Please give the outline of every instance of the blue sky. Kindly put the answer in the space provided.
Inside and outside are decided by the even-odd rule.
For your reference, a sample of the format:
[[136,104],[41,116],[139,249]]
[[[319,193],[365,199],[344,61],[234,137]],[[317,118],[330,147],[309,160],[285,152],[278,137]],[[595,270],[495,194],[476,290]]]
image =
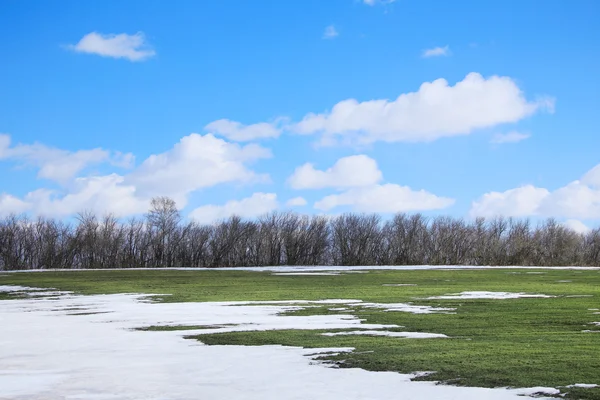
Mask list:
[[[300,212],[333,214],[351,210],[390,213],[402,211],[467,217],[501,215],[536,218],[553,216],[583,230],[600,222],[600,166],[599,147],[600,71],[600,3],[592,0],[462,1],[405,0],[253,1],[130,1],[124,2],[6,0],[0,3],[0,30],[5,40],[0,43],[0,214],[19,212],[64,217],[85,209],[127,216],[142,213],[152,195],[167,195],[176,199],[184,215],[207,221],[236,212],[250,217],[271,210],[292,208]],[[302,197],[307,205],[287,206],[288,199]]]

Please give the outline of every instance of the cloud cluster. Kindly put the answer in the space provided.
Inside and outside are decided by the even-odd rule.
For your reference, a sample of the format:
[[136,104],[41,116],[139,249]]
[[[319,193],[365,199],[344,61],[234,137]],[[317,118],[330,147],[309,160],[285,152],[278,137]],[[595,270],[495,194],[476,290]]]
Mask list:
[[[205,130],[235,141],[248,141],[277,137],[284,131],[301,135],[318,135],[317,143],[322,146],[347,145],[366,145],[377,142],[430,142],[441,138],[472,134],[478,130],[518,122],[538,112],[544,111],[552,113],[554,109],[554,99],[542,96],[529,101],[513,79],[503,76],[491,76],[486,78],[475,72],[468,74],[463,80],[451,85],[444,78],[423,83],[416,92],[402,93],[394,100],[382,99],[370,100],[361,102],[355,99],[348,99],[338,102],[328,111],[321,113],[308,113],[298,122],[290,122],[286,117],[278,117],[274,121],[245,125],[239,122],[223,119],[212,122],[206,126]],[[526,139],[530,135],[514,131],[492,137],[493,144],[513,143]],[[443,50],[431,49],[431,56],[448,48],[439,48]]]
[[331,188],[341,190],[341,192],[329,195],[316,202],[314,206],[317,210],[329,211],[338,207],[348,206],[355,211],[364,212],[372,212],[391,213],[421,210],[429,210],[446,208],[454,203],[454,199],[440,197],[423,190],[415,191],[408,187],[390,183],[380,184],[383,176],[375,160],[365,155],[356,155],[339,159],[332,167],[325,170],[318,170],[311,164],[305,164],[297,168],[288,179],[288,184],[295,189],[316,189]]
[[316,189],[332,187],[335,188],[344,188],[364,186],[376,184],[382,179],[382,174],[377,165],[375,160],[365,155],[356,155],[339,159],[332,167],[324,171],[315,169],[313,164],[307,163],[297,168],[294,172],[288,179],[288,184],[294,189]]
[[[85,210],[95,211],[100,214],[112,213],[118,216],[126,216],[146,212],[151,197],[160,195],[169,196],[175,199],[181,208],[186,205],[188,195],[196,190],[224,183],[248,183],[269,181],[268,175],[259,174],[248,168],[251,163],[271,156],[270,151],[255,144],[242,146],[222,140],[211,135],[191,134],[183,138],[168,151],[150,156],[128,174],[122,175],[117,174],[77,177],[64,183],[64,189],[59,191],[46,189],[35,190],[25,195],[22,199],[6,194],[0,194],[0,214],[28,212],[38,215],[61,217]],[[64,160],[46,157],[47,151],[22,153],[28,155],[28,161],[48,171],[53,171],[60,177],[71,176],[82,168],[64,168]],[[6,145],[7,141],[5,137],[0,141],[0,155],[10,154],[11,148]],[[64,170],[69,173],[57,173]]]
[[[256,172],[250,167],[253,163],[272,156],[270,150],[255,143],[240,143],[280,137],[283,132],[317,136],[320,145],[353,144],[368,144],[376,142],[429,142],[440,138],[469,134],[479,129],[517,122],[540,111],[552,112],[554,100],[544,97],[529,101],[511,78],[498,76],[485,77],[472,72],[452,86],[444,79],[423,83],[417,91],[402,94],[394,100],[381,99],[360,102],[354,99],[344,100],[334,105],[331,110],[319,114],[309,113],[296,124],[284,118],[247,125],[227,119],[216,120],[205,126],[206,134],[189,134],[164,153],[151,155],[135,167],[135,156],[98,148],[89,150],[67,151],[37,143],[12,145],[9,135],[0,135],[0,160],[7,160],[19,165],[38,168],[38,177],[58,183],[60,190],[40,189],[19,197],[0,192],[0,214],[25,212],[62,217],[84,210],[127,216],[146,212],[151,197],[161,195],[172,197],[180,208],[185,207],[190,194],[201,189],[227,183],[253,184],[270,182],[269,175]],[[286,182],[293,190],[316,190],[329,189],[334,191],[314,203],[314,208],[325,212],[343,207],[357,211],[391,213],[409,211],[442,209],[453,205],[454,199],[384,181],[376,160],[366,155],[354,155],[340,158],[327,169],[319,169],[312,163],[306,163],[296,168]],[[510,215],[514,216],[549,215],[578,219],[600,218],[600,164],[580,179],[554,191],[528,185],[501,192],[488,192],[471,204],[470,216]],[[155,52],[146,48],[143,35],[104,35],[92,32],[74,46],[73,50],[138,61],[151,57]],[[248,218],[279,208],[277,194],[258,192],[247,198],[229,201],[221,205],[206,205],[193,210],[189,216],[204,222],[227,217],[234,213]],[[526,139],[528,134],[511,131],[491,138],[494,144],[514,143]],[[126,173],[115,173],[107,175],[89,175],[90,168],[102,164],[131,169]],[[294,197],[285,202],[289,208],[307,205],[304,197]]]
[[472,203],[470,211],[470,216],[479,216],[490,217],[498,215],[521,217],[528,216],[557,217],[575,219],[600,219],[600,164],[586,173],[583,177],[553,191],[543,188],[539,188],[532,185],[526,185],[501,192],[488,192]]
[[146,42],[145,35],[141,32],[131,35],[123,33],[119,34],[104,34],[96,32],[91,32],[82,37],[77,44],[68,46],[71,50],[82,53],[95,54],[105,57],[116,58],[123,58],[133,62],[146,60],[154,56],[156,53]]
[[388,142],[428,142],[444,137],[470,134],[476,130],[519,121],[541,110],[552,112],[554,100],[550,98],[541,98],[534,101],[528,101],[512,78],[497,76],[486,78],[477,73],[470,73],[461,81],[451,87],[445,79],[439,79],[421,85],[418,91],[399,95],[397,99],[391,101],[383,99],[360,102],[354,99],[344,100],[334,105],[331,111],[319,114],[307,114],[302,121],[292,126],[292,130],[300,134],[322,134],[320,144],[329,145],[344,143],[368,144],[379,141]]
[[80,150],[73,152],[47,146],[39,143],[29,144],[19,144],[12,146],[10,135],[0,134],[0,160],[10,160],[24,166],[29,166],[39,168],[38,177],[64,184],[87,167],[104,163],[108,163],[116,167],[129,168],[134,164],[134,156],[130,153],[113,152],[99,148],[88,150]]

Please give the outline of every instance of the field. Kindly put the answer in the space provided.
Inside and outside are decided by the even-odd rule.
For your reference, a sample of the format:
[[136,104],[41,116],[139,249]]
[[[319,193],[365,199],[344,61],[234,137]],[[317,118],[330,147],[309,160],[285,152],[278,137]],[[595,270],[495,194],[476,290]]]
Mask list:
[[[184,335],[190,341],[196,340],[209,345],[281,345],[308,348],[354,348],[353,352],[336,352],[320,356],[319,360],[339,368],[358,368],[371,371],[391,371],[406,374],[421,371],[433,372],[415,377],[415,381],[440,381],[454,386],[500,388],[548,387],[557,389],[568,399],[600,399],[600,387],[572,387],[576,384],[600,385],[600,271],[596,269],[517,269],[493,268],[474,270],[449,269],[387,270],[288,273],[235,270],[123,270],[11,273],[0,274],[0,284],[55,289],[89,295],[134,293],[153,295],[151,299],[166,306],[192,302],[251,302],[246,307],[277,307],[279,317],[292,321],[316,321],[316,325],[297,326],[293,323],[235,330],[236,322],[209,324],[207,318],[175,318],[155,324],[147,321],[138,321],[134,329]],[[48,298],[48,294],[0,291],[0,300]],[[328,317],[335,318],[335,324],[319,326]],[[142,332],[147,336],[158,333]]]

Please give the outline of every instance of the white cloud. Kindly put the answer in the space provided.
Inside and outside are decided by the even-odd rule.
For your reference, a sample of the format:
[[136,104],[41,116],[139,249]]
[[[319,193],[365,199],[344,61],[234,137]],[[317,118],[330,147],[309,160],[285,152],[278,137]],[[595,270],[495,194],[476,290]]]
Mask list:
[[292,175],[288,178],[288,182],[293,189],[316,189],[330,187],[345,188],[372,185],[378,182],[382,179],[382,174],[377,165],[375,160],[365,155],[356,155],[339,159],[332,167],[324,171],[316,170],[312,164],[307,163],[297,168]]
[[275,193],[261,193],[259,192],[241,200],[234,200],[226,202],[224,205],[207,205],[199,207],[192,211],[189,216],[200,223],[210,223],[230,217],[230,216],[235,215],[245,218],[254,218],[272,211],[276,210],[278,207],[277,197]]
[[225,119],[221,119],[212,122],[205,126],[205,130],[222,136],[230,140],[242,142],[269,138],[276,138],[280,135],[281,130],[277,125],[277,123],[260,123],[248,125],[244,125],[238,122]]
[[510,131],[510,132],[502,134],[501,133],[495,134],[492,138],[490,142],[494,144],[498,144],[515,143],[522,141],[529,138],[530,134],[523,133],[515,131]]
[[323,39],[332,39],[338,36],[339,36],[339,32],[336,29],[334,25],[330,25],[326,27],[324,32],[323,35]]
[[[184,137],[167,152],[150,156],[137,168],[127,175],[86,176],[68,180],[61,191],[41,189],[30,192],[21,199],[5,194],[0,196],[0,212],[16,212],[29,211],[35,215],[56,216],[67,216],[85,210],[90,210],[102,214],[110,212],[118,216],[139,214],[146,211],[151,197],[161,195],[172,197],[182,209],[186,204],[188,195],[196,190],[224,183],[240,183],[263,182],[269,179],[268,175],[257,174],[249,168],[248,163],[271,156],[270,151],[255,144],[243,146],[216,138],[212,135],[192,134]],[[71,162],[63,161],[50,168],[44,163],[39,162],[40,172],[54,176],[65,177],[82,169],[71,167]],[[52,154],[53,157],[38,157],[33,159],[55,160],[54,154],[66,154],[67,159],[80,152],[70,153],[36,144],[35,151],[19,151],[19,156],[35,154]],[[0,136],[0,158],[7,158],[17,146],[11,148],[6,136]],[[115,153],[113,163],[130,164],[132,156]],[[63,169],[69,173],[59,174]]]
[[502,192],[492,192],[484,194],[481,198],[473,202],[470,211],[471,216],[494,217],[500,215],[518,217],[538,215],[538,208],[541,201],[549,195],[549,191],[545,189],[535,187],[531,185],[527,185]]
[[590,228],[582,222],[578,220],[572,219],[567,220],[563,223],[566,227],[580,234],[586,234],[590,232],[592,228]]
[[383,184],[357,188],[353,188],[341,193],[327,196],[314,204],[315,208],[323,211],[327,211],[340,206],[350,206],[354,211],[363,212],[395,213],[422,210],[430,210],[446,208],[454,204],[454,200],[449,198],[439,197],[433,194],[423,190],[416,191],[406,186],[402,186],[394,184]]
[[305,206],[307,203],[307,201],[302,197],[294,197],[286,202],[286,206],[291,207]]
[[11,160],[23,165],[36,167],[39,168],[38,177],[55,181],[59,183],[64,184],[70,180],[77,174],[89,166],[96,165],[103,163],[109,163],[114,166],[129,168],[133,165],[134,157],[131,153],[124,154],[119,152],[112,152],[99,148],[88,150],[81,150],[72,152],[47,146],[39,143],[29,144],[18,144],[14,146],[10,146],[10,136],[6,135],[0,134],[0,160]]
[[423,58],[437,57],[442,56],[448,56],[451,54],[450,49],[448,45],[447,45],[443,47],[437,47],[423,50],[422,55]]
[[124,177],[116,174],[111,175],[76,178],[66,194],[44,189],[40,189],[26,194],[25,201],[36,214],[54,217],[62,217],[72,215],[78,212],[90,210],[100,215],[110,213],[120,217],[131,215],[140,214],[148,210],[149,206],[149,199],[137,196],[135,187],[124,183]]
[[390,4],[396,1],[397,0],[363,0],[363,3],[370,6],[373,6],[377,4]]
[[95,31],[85,35],[77,44],[68,46],[71,49],[77,52],[95,54],[105,57],[118,58],[124,58],[130,61],[142,61],[154,56],[156,54],[154,50],[150,48],[146,42],[144,34],[141,32],[131,35],[123,33],[119,34],[102,34]]
[[582,177],[581,182],[586,185],[600,189],[600,164],[598,164],[589,171]]
[[576,180],[558,189],[553,191],[528,185],[502,192],[493,192],[485,194],[479,199],[473,202],[470,211],[471,216],[492,216],[496,215],[517,216],[538,216],[587,220],[592,219],[600,219],[600,191],[599,178],[600,164],[586,173],[581,180]]
[[0,217],[6,216],[10,214],[19,214],[27,211],[30,209],[30,205],[26,202],[11,195],[5,193],[0,195]]
[[509,77],[492,76],[487,79],[477,73],[470,73],[461,81],[451,87],[444,78],[422,84],[417,92],[402,94],[395,100],[389,101],[385,99],[359,102],[353,98],[336,103],[330,112],[306,115],[302,121],[289,127],[298,134],[322,133],[321,144],[330,145],[340,142],[347,143],[369,144],[377,141],[392,142],[426,142],[445,137],[469,134],[478,129],[493,127],[501,124],[517,122],[541,110],[553,111],[554,100],[549,98],[542,98],[535,101],[528,101],[515,82]]
[[272,157],[269,150],[255,144],[250,144],[243,146],[217,138],[210,134],[204,135],[194,133],[184,137],[167,152],[148,157],[134,172],[127,176],[126,183],[135,186],[139,194],[145,197],[160,195],[179,196],[184,196],[193,191],[222,183],[233,182],[264,182],[269,180],[268,175],[260,175],[249,169],[246,164],[265,158]]
[[585,219],[593,219],[600,218],[600,189],[588,186],[579,181],[574,181],[554,191],[539,204],[539,211],[542,215],[551,216],[560,216],[568,218]]

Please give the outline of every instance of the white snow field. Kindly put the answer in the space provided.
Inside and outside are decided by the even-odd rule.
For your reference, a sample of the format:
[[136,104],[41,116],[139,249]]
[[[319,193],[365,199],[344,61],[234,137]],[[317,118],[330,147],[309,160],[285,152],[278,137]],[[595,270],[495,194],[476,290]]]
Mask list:
[[479,291],[466,291],[461,293],[438,296],[427,297],[426,299],[495,299],[501,300],[502,299],[532,298],[550,298],[555,296],[551,296],[542,294],[512,293],[513,292],[501,292]]
[[[353,349],[307,349],[278,346],[209,346],[182,337],[199,331],[141,331],[132,329],[154,325],[205,325],[218,326],[202,332],[259,329],[325,329],[356,328],[377,332],[391,326],[366,324],[350,315],[284,316],[279,312],[299,307],[293,304],[259,304],[247,302],[193,303],[151,303],[141,296],[132,294],[81,296],[60,293],[43,298],[30,298],[0,301],[0,398],[8,400],[164,400],[168,399],[185,400],[199,399],[224,400],[383,400],[390,399],[417,400],[428,399],[451,400],[509,400],[536,393],[555,394],[560,391],[553,388],[495,389],[460,387],[437,385],[433,382],[411,382],[412,375],[389,372],[371,372],[359,369],[336,369],[315,361],[315,356],[324,352],[347,352]],[[357,303],[347,300],[346,305]],[[344,301],[328,301],[332,304]],[[12,289],[4,286],[3,291]]]

